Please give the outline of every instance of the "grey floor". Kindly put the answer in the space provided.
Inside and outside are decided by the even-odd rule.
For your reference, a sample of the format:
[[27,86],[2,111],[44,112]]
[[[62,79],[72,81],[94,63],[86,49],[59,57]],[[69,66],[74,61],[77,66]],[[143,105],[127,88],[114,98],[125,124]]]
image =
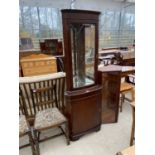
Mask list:
[[[40,143],[40,147],[41,155],[116,155],[116,152],[125,148],[129,146],[130,137],[132,120],[132,113],[130,105],[126,102],[123,105],[123,112],[119,114],[119,116],[118,123],[110,124],[103,124],[100,131],[88,134],[82,137],[77,141],[73,142],[68,146],[66,145],[66,141],[63,135],[56,138],[48,140],[44,142]],[[20,149],[19,154],[22,155],[31,155],[31,152],[30,147],[25,147],[27,148]],[[49,130],[41,136],[45,136],[49,134],[54,134],[52,133],[59,131],[56,129],[52,130]],[[25,143],[23,142],[27,141],[26,137],[22,137],[24,138],[20,138],[20,144]]]

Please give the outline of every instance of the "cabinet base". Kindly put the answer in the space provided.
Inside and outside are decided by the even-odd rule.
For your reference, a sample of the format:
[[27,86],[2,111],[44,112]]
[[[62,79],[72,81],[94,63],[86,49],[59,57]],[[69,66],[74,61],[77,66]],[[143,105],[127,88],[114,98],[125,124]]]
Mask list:
[[70,140],[73,141],[80,140],[78,139],[88,133],[94,132],[94,131],[98,132],[101,128],[101,125],[99,125],[93,128],[88,130],[81,133],[75,134],[73,135],[72,133],[70,136]]

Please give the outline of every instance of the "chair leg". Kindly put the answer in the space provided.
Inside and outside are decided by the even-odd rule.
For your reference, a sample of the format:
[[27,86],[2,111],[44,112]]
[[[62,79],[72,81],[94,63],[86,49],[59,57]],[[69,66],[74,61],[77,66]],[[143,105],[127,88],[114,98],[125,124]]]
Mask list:
[[124,104],[125,101],[125,94],[122,94],[122,100]]
[[120,112],[122,112],[122,108],[123,100],[123,95],[121,93],[120,102]]
[[125,94],[122,94],[121,92],[120,103],[120,112],[122,112],[123,102],[124,104],[125,98]]
[[37,137],[38,139],[38,143],[40,139],[40,137],[41,132],[39,132],[38,130],[37,134],[38,133]]
[[130,142],[130,146],[134,145],[133,144],[135,131],[135,108],[133,106],[132,108],[133,120],[131,133]]
[[36,155],[40,155],[39,141],[37,134],[37,131],[35,130],[33,130],[34,137],[34,141],[36,149]]
[[67,141],[67,145],[71,144],[70,143],[69,134],[68,124],[68,120],[65,124],[66,137]]
[[35,155],[36,155],[36,150],[34,144],[33,138],[30,130],[28,133],[30,146],[32,151],[32,154]]

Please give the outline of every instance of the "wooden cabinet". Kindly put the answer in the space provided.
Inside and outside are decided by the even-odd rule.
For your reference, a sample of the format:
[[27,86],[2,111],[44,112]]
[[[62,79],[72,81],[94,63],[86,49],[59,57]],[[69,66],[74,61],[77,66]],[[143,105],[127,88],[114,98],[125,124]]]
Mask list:
[[97,61],[98,55],[98,28],[99,12],[82,10],[62,10],[63,31],[64,41],[65,63],[64,61],[65,66],[67,89],[65,94],[66,100],[66,114],[69,120],[69,124],[70,136],[71,140],[77,140],[81,136],[89,132],[96,130],[96,131],[100,129],[101,121],[101,95],[102,87],[98,83]]
[[42,53],[46,54],[50,54],[54,56],[59,55],[63,55],[63,50],[62,41],[61,41],[57,39],[44,39],[44,41],[40,41],[40,48]]
[[21,58],[20,62],[22,70],[23,76],[33,76],[37,75],[48,74],[57,72],[57,67],[56,58],[54,57],[42,54],[33,54],[31,55],[30,55],[26,57]]

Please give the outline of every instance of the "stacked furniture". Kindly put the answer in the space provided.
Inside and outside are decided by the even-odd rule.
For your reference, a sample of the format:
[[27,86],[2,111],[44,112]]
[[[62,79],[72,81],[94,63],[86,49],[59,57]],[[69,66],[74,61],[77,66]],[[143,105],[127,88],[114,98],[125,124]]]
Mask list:
[[126,66],[135,66],[135,52],[134,50],[126,49],[116,48],[112,48],[114,49],[103,49],[99,51],[99,57],[100,61],[102,58],[103,60],[105,56],[108,57],[106,56],[111,56],[115,57],[115,54],[116,56],[119,52],[122,56],[122,60],[121,65]]

